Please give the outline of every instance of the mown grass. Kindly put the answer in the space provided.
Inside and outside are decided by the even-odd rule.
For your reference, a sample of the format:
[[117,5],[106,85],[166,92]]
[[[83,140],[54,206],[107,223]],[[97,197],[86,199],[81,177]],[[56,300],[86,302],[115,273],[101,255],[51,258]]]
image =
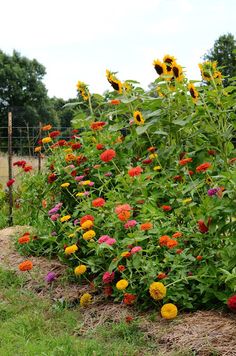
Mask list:
[[[158,349],[151,341],[147,342],[139,328],[136,321],[130,324],[123,322],[104,325],[92,330],[84,331],[82,316],[79,306],[67,310],[61,303],[51,303],[48,299],[43,299],[24,288],[24,276],[20,277],[13,272],[0,269],[0,355],[9,356],[59,356],[66,355],[71,356],[84,355],[88,356],[121,355],[131,356],[132,355],[159,355]],[[82,326],[83,328],[83,333],[79,333]]]

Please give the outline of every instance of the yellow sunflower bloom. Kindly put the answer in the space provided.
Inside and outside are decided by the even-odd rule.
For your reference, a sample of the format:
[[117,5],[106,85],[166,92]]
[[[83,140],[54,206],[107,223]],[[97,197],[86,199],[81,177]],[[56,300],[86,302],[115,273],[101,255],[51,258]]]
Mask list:
[[78,81],[77,84],[77,90],[80,94],[85,102],[86,101],[89,99],[90,94],[88,88],[88,87],[84,82]]
[[158,60],[154,60],[153,63],[153,65],[158,75],[166,75],[167,73],[167,71],[166,64],[161,62],[161,61],[157,59]]
[[174,304],[170,303],[166,303],[168,304],[164,304],[161,309],[161,316],[165,319],[173,319],[177,316],[178,312],[178,311],[177,307]]
[[119,290],[123,290],[127,288],[128,284],[129,284],[127,280],[123,279],[119,280],[116,284],[116,288]]
[[135,123],[138,125],[143,125],[144,123],[145,122],[141,112],[139,111],[135,111],[133,115]]
[[150,285],[149,290],[150,294],[153,299],[155,300],[159,300],[163,299],[166,295],[166,288],[163,283],[159,282],[154,282]]
[[199,94],[195,87],[193,83],[189,83],[188,85],[188,89],[194,102],[196,103],[198,99],[199,95]]
[[212,79],[216,77],[217,73],[216,66],[217,68],[217,62],[215,61],[207,61],[200,64],[199,63],[200,72],[201,70],[202,79],[207,81],[211,81]]
[[174,79],[175,79],[179,82],[181,82],[183,79],[184,78],[183,71],[182,67],[174,61],[172,64],[172,70]]
[[119,94],[122,94],[123,85],[122,85],[121,81],[117,79],[117,77],[113,74],[115,73],[113,73],[108,70],[106,70],[106,76],[108,81],[111,85],[114,90],[118,91]]

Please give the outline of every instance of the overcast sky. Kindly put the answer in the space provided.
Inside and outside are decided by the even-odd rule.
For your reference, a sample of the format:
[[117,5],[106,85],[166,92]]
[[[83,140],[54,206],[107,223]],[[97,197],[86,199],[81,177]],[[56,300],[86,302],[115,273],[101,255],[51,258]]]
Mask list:
[[0,49],[9,54],[15,49],[25,56],[31,59],[35,58],[46,67],[47,74],[44,80],[49,96],[56,96],[66,99],[76,96],[76,84],[79,79],[88,84],[91,92],[96,92],[101,94],[110,87],[105,75],[106,69],[118,72],[117,76],[121,80],[133,79],[139,81],[144,88],[156,78],[152,63],[154,59],[161,59],[166,54],[174,55],[180,64],[185,67],[189,79],[200,79],[198,65],[204,53],[213,46],[215,40],[221,35],[230,32],[236,37],[236,0],[120,0],[116,1],[108,0],[39,0],[0,0],[1,17],[0,26]]

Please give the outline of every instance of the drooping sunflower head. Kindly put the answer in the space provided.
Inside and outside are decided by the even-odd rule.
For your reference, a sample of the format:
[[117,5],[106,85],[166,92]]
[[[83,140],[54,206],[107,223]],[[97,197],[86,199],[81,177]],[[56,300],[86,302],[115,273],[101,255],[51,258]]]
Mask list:
[[166,65],[167,73],[168,75],[172,70],[172,63],[176,61],[175,57],[173,56],[171,56],[168,54],[163,57],[163,61]]
[[143,117],[141,112],[139,111],[135,111],[133,115],[135,123],[138,125],[143,125],[145,121]]
[[216,71],[214,74],[215,81],[217,84],[221,84],[222,82],[222,78],[223,80],[222,75],[222,73],[220,71]]
[[122,94],[122,89],[123,87],[121,81],[119,81],[115,75],[115,74],[108,70],[106,70],[106,76],[108,81],[111,85],[113,89],[119,92],[119,94]]
[[127,94],[128,93],[131,92],[133,87],[129,82],[125,81],[125,83],[124,81],[122,85],[123,87],[123,88]]
[[77,84],[77,90],[80,94],[85,102],[86,101],[89,99],[90,94],[88,88],[88,87],[84,82],[80,81],[78,81]]
[[184,77],[183,73],[183,69],[182,69],[181,65],[177,64],[176,60],[175,62],[174,60],[172,63],[172,70],[174,79],[175,79],[179,82],[181,82],[182,81]]
[[195,87],[193,83],[189,83],[188,85],[188,89],[192,98],[195,103],[197,102],[199,95],[199,94]]
[[200,64],[199,63],[200,72],[201,70],[202,79],[207,81],[211,81],[212,79],[216,77],[217,69],[216,71],[217,63],[216,61],[210,62],[212,61],[207,61]]
[[157,59],[158,60],[154,60],[153,63],[153,65],[158,75],[166,75],[167,73],[167,71],[166,64]]

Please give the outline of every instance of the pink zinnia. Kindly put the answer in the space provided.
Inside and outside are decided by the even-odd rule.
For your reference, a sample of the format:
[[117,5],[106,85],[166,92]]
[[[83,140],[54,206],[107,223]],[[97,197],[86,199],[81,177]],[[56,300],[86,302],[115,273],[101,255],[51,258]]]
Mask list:
[[55,221],[59,218],[60,214],[54,214],[50,216],[50,219],[53,221]]
[[116,239],[112,238],[108,238],[104,243],[105,243],[110,246],[111,246],[116,243]]
[[134,254],[142,250],[142,247],[140,246],[135,246],[137,247],[133,247],[130,252],[132,253],[130,254]]
[[117,215],[124,212],[124,211],[128,211],[132,210],[131,206],[128,204],[122,204],[124,205],[119,205],[115,208],[115,212]]
[[103,282],[103,283],[107,284],[112,282],[114,280],[115,274],[114,272],[108,272],[108,271],[104,273],[102,278]]
[[98,239],[98,243],[100,244],[106,242],[109,238],[110,240],[110,236],[108,235],[103,235]]
[[137,221],[135,220],[131,220],[127,221],[124,225],[124,228],[127,229],[134,227],[137,225]]
[[76,181],[80,181],[86,176],[82,175],[79,175],[81,176],[76,176],[75,179]]

